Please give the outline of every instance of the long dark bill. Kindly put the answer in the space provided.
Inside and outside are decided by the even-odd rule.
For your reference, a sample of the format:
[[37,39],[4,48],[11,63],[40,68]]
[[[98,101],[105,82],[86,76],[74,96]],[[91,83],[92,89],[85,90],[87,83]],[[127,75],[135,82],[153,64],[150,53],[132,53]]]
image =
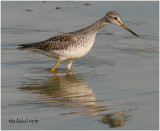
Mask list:
[[119,25],[124,28],[128,31],[135,35],[135,36],[140,37],[125,25],[123,24]]

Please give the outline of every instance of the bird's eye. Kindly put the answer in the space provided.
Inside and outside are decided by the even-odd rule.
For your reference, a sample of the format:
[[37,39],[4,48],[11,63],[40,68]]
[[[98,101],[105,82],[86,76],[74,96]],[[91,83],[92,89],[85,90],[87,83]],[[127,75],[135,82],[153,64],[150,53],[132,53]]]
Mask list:
[[117,17],[114,17],[115,20],[117,20]]

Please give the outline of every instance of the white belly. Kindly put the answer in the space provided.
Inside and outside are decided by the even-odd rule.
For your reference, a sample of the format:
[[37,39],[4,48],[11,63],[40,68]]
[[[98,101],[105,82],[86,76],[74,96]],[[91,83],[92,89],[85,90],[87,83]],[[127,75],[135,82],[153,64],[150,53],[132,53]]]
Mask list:
[[69,47],[67,50],[63,50],[59,51],[60,50],[54,51],[55,56],[56,55],[60,57],[58,58],[62,60],[72,59],[76,59],[80,58],[84,56],[89,52],[93,45],[95,40],[95,35],[92,36],[94,37],[90,37],[90,38],[87,42],[83,43],[82,42],[81,40],[81,44],[78,45],[74,47],[73,45],[73,47]]

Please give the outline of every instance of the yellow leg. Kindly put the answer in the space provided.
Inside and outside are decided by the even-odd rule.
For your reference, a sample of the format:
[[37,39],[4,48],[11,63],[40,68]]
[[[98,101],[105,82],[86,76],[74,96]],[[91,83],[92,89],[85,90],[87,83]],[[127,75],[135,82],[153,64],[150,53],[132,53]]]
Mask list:
[[54,66],[51,71],[54,71],[60,62],[60,60],[58,60],[56,64]]

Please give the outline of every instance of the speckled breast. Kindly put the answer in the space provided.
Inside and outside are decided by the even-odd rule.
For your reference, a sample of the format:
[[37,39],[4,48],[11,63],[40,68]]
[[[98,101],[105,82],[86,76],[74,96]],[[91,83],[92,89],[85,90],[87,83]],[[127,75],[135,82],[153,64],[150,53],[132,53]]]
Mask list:
[[72,59],[76,59],[80,58],[84,56],[89,52],[92,47],[94,43],[96,34],[91,34],[93,35],[79,35],[79,36],[74,38],[74,43],[71,43],[71,44],[67,49],[63,50],[58,50],[54,51],[54,55],[55,54],[59,55],[59,58],[62,60]]

